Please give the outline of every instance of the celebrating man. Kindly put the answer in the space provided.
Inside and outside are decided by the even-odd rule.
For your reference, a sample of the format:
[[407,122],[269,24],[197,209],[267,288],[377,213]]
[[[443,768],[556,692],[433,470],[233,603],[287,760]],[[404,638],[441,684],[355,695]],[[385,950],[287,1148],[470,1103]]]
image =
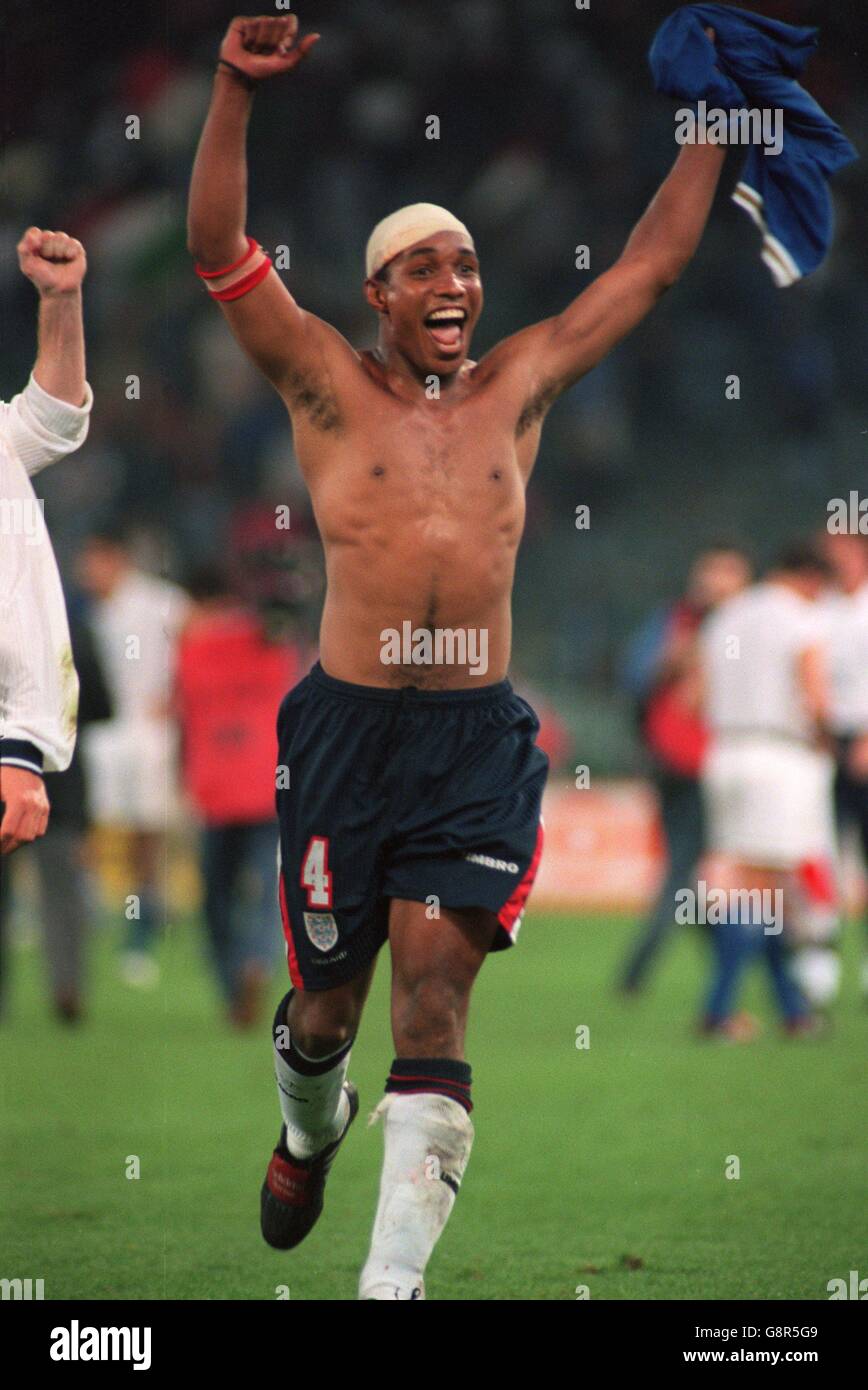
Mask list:
[[279,718],[278,808],[281,828],[281,902],[293,988],[278,1008],[274,1034],[283,1126],[262,1193],[262,1234],[280,1249],[299,1244],[319,1216],[328,1169],[358,1106],[355,1090],[346,1080],[348,1061],[380,946],[388,939],[392,960],[392,1024],[396,1054],[383,1103],[385,1158],[372,1246],[359,1286],[361,1299],[422,1299],[425,1266],[453,1205],[472,1146],[470,1067],[463,1057],[471,987],[488,951],[513,943],[542,849],[539,815],[547,761],[535,745],[536,717],[508,684],[513,572],[524,519],[524,497],[548,409],[642,320],[690,262],[706,225],[724,154],[709,144],[686,147],[616,263],[559,315],[514,334],[475,364],[468,352],[484,304],[479,257],[469,230],[448,211],[427,202],[400,210],[379,223],[368,241],[364,293],[380,325],[377,348],[358,352],[333,328],[297,304],[256,242],[246,235],[246,129],[255,87],[303,62],[319,37],[297,38],[298,20],[286,18],[235,19],[224,38],[189,195],[189,245],[202,278],[243,347],[285,400],[326,554],[328,585],[320,637],[321,663],[286,697]]

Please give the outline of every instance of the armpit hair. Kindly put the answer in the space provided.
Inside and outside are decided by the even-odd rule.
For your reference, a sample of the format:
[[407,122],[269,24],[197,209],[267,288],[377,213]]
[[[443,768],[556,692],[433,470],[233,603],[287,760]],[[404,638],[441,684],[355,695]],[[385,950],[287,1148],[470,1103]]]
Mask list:
[[548,382],[526,403],[518,419],[515,436],[520,437],[535,424],[543,419],[560,393],[559,385],[554,382]]
[[326,432],[339,428],[342,421],[336,398],[322,380],[307,372],[292,370],[287,376],[285,389],[292,411],[298,411],[305,414],[314,428]]

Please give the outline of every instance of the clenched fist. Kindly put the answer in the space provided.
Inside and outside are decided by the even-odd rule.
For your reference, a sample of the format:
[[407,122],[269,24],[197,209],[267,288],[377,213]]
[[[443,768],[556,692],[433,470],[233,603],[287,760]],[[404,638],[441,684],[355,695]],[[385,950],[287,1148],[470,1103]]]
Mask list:
[[75,293],[79,290],[86,272],[86,254],[81,243],[64,232],[48,231],[32,226],[26,231],[17,248],[20,269],[31,280],[41,296],[51,296]]
[[244,73],[250,80],[257,81],[292,70],[305,58],[320,36],[316,33],[297,39],[299,20],[294,14],[282,17],[237,17],[231,23],[220,49],[220,59]]
[[47,827],[50,807],[43,780],[40,776],[25,769],[3,763],[0,767],[0,802],[5,803],[5,808],[0,825],[0,854],[9,854],[24,844],[44,835]]

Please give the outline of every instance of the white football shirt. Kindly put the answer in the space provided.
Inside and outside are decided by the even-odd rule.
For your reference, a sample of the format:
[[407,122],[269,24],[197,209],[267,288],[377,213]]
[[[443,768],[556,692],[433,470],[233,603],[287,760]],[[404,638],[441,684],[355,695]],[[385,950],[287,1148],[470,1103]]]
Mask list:
[[822,625],[814,605],[777,582],[761,582],[722,605],[708,620],[702,632],[701,641],[706,694],[705,716],[714,733],[744,732],[767,733],[808,740],[813,736],[812,724],[803,703],[798,677],[799,658],[805,650],[821,643]]
[[829,667],[832,695],[832,726],[841,735],[868,733],[868,582],[852,594],[838,594],[830,601],[823,616],[827,618]]
[[124,723],[153,720],[170,696],[174,671],[175,642],[189,610],[189,600],[183,589],[171,582],[137,569],[131,569],[110,597],[95,603],[92,616],[92,626],[115,705],[115,720]]

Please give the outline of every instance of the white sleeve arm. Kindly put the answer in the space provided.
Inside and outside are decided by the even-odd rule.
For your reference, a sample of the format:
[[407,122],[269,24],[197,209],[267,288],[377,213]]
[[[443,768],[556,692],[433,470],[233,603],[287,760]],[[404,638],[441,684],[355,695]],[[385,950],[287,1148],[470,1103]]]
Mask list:
[[21,460],[28,474],[32,476],[46,466],[79,448],[87,436],[94,393],[86,382],[84,404],[77,407],[52,396],[43,389],[31,374],[28,385],[9,402],[0,402],[0,441]]
[[25,767],[33,771],[62,771],[69,765],[74,747],[78,698],[78,679],[74,668],[62,587],[42,513],[21,461],[0,448],[0,494],[12,523],[0,541],[0,762]]

